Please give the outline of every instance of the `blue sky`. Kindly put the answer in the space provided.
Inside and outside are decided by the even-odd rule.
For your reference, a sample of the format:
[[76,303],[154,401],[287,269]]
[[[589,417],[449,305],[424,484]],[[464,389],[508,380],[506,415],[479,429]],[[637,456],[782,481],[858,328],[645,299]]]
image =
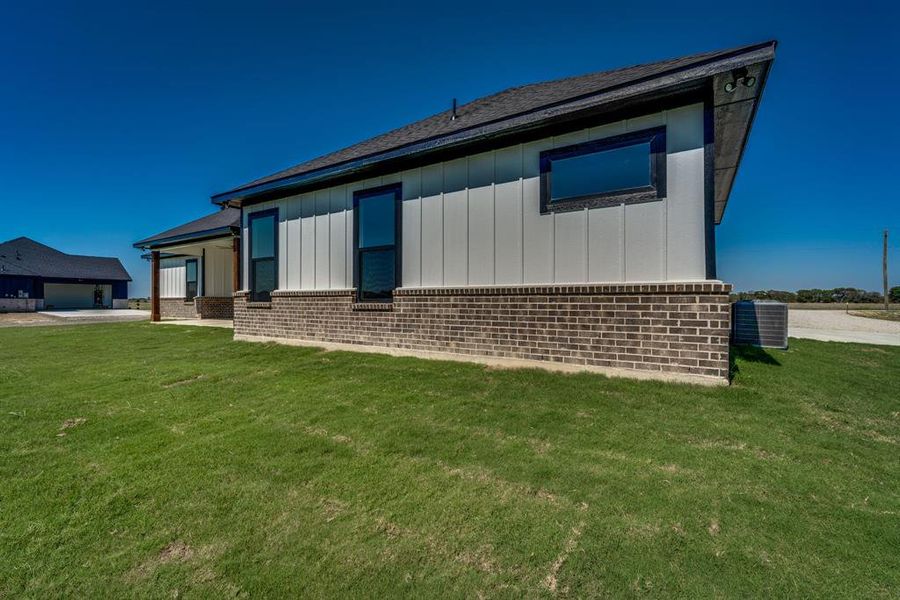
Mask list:
[[891,229],[892,285],[900,284],[900,196],[893,184],[898,170],[891,147],[898,134],[896,108],[900,94],[894,63],[900,51],[895,30],[900,10],[889,3],[854,3],[850,12],[828,8],[828,3],[608,3],[487,2],[339,3],[193,2],[4,2],[0,25],[0,206],[0,240],[26,235],[67,252],[119,256],[135,279],[131,295],[148,294],[149,267],[130,246],[133,241],[212,211],[209,195],[447,108],[453,96],[464,102],[511,86],[776,38],[781,44],[723,224],[717,229],[720,277],[741,289],[853,286],[880,290],[881,230]]

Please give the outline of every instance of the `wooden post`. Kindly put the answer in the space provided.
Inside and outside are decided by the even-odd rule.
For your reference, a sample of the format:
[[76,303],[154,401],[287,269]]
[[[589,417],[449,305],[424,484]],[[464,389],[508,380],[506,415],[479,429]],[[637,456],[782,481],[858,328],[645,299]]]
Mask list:
[[240,265],[240,249],[241,241],[239,237],[233,237],[232,265],[233,287],[233,292],[238,292],[241,288]]
[[886,228],[883,233],[883,282],[884,304],[885,311],[889,311],[889,298],[888,275],[888,231]]
[[151,251],[151,321],[156,322],[161,321],[160,310],[160,255],[159,251]]
[[203,297],[205,296],[205,283],[206,255],[205,248],[202,248],[201,257],[199,263],[200,266],[198,276],[198,296]]

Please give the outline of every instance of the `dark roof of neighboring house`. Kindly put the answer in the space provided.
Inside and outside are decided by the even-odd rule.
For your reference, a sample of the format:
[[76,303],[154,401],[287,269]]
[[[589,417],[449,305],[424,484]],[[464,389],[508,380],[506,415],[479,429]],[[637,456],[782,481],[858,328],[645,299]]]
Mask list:
[[152,248],[195,240],[205,239],[233,234],[240,226],[241,210],[234,208],[226,207],[214,213],[165,231],[135,243],[134,246],[138,248]]
[[0,275],[17,275],[48,278],[92,280],[132,281],[130,277],[118,258],[75,255],[64,253],[25,237],[20,237],[0,244]]
[[365,166],[399,157],[401,149],[423,153],[446,147],[498,135],[503,131],[553,119],[569,111],[584,110],[588,99],[594,108],[601,103],[607,103],[700,79],[709,80],[712,76],[751,64],[765,63],[757,90],[761,91],[768,66],[774,56],[775,41],[698,54],[641,65],[516,87],[458,106],[454,120],[451,109],[329,154],[313,159],[214,196],[214,203],[239,202],[252,197],[308,182],[318,173],[317,183],[344,173],[339,167],[365,162]]

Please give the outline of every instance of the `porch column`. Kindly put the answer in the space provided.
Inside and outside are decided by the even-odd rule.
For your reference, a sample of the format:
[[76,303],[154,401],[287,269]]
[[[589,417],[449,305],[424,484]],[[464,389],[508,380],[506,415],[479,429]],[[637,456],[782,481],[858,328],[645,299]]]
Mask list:
[[203,248],[201,256],[199,263],[198,286],[198,296],[203,297],[205,296],[206,287],[205,282],[206,272],[205,274],[206,266],[206,248]]
[[157,322],[161,320],[160,311],[160,251],[151,251],[151,321]]
[[233,293],[241,289],[240,264],[240,249],[241,241],[239,237],[233,237],[232,260]]

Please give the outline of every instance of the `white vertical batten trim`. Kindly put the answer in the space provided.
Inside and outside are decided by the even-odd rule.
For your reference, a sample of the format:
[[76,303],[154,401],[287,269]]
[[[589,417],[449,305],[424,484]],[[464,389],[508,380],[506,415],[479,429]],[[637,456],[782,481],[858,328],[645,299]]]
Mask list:
[[491,230],[492,234],[492,241],[493,255],[491,275],[491,283],[496,285],[497,253],[497,217],[496,184],[497,175],[496,174],[496,158],[497,150],[491,151],[491,160],[492,164],[491,169],[491,192],[493,221]]

